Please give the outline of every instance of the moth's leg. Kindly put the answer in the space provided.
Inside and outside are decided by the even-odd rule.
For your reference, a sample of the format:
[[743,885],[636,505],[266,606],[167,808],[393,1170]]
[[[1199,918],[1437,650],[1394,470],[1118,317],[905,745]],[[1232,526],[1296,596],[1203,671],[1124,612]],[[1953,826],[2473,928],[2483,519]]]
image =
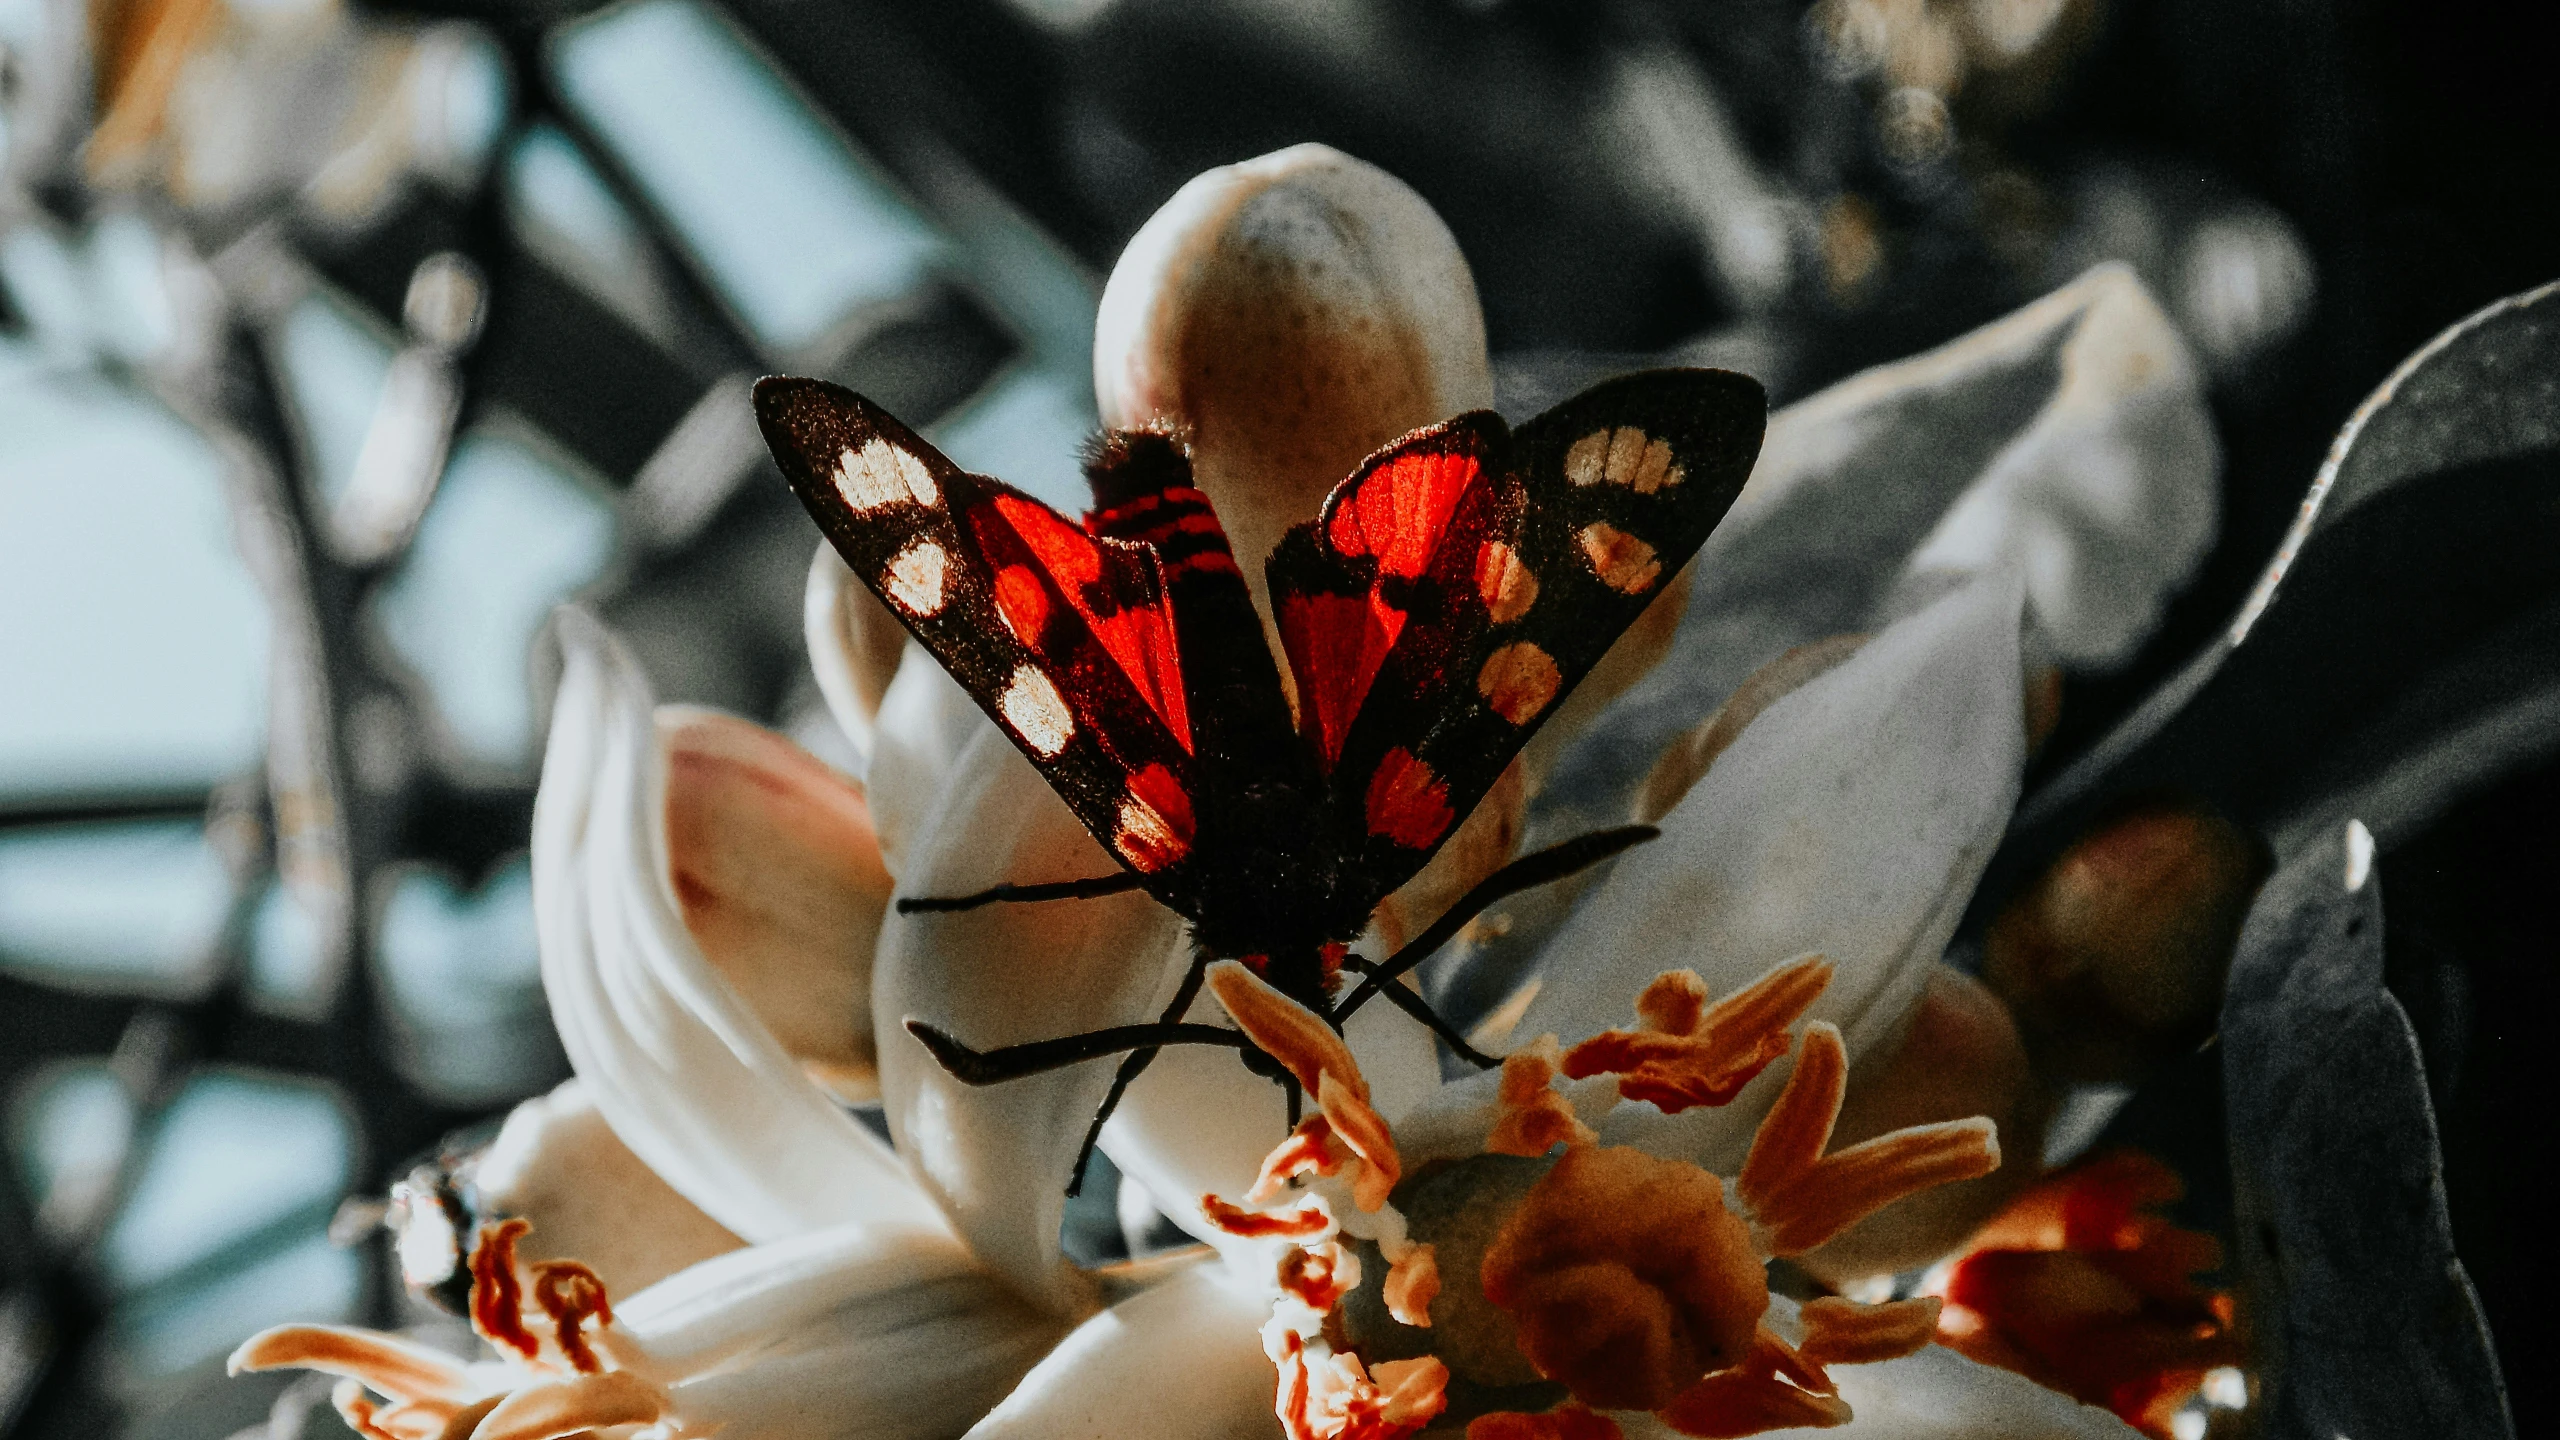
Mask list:
[[904,897],[895,902],[900,914],[958,912],[1000,902],[1023,903],[1101,897],[1139,889],[1144,880],[1136,873],[1126,871],[1112,875],[1069,881],[1025,885],[1003,884],[962,897]]
[[1287,1101],[1287,1123],[1290,1131],[1295,1131],[1301,1119],[1303,1091],[1294,1075],[1284,1075],[1282,1081]]
[[[1146,1070],[1160,1052],[1160,1047],[1151,1046],[1133,1051],[1120,1063],[1111,1087],[1096,1112],[1074,1160],[1066,1193],[1071,1197],[1079,1195],[1087,1161],[1098,1144],[1099,1133],[1131,1085]],[[1173,998],[1159,1017],[1159,1025],[1174,1025],[1193,1003],[1203,982],[1207,966],[1212,958],[1205,950],[1196,950],[1190,967]]]
[[[1336,1029],[1370,999],[1387,990],[1390,983],[1429,957],[1488,907],[1512,894],[1560,879],[1660,834],[1656,826],[1634,825],[1593,832],[1516,859],[1475,886],[1435,922],[1384,963],[1372,967],[1363,982],[1330,1013]],[[1446,1037],[1447,1033],[1435,1016],[1427,1021]]]
[[[1461,1059],[1482,1069],[1497,1068],[1501,1062],[1474,1049],[1456,1029],[1434,1011],[1421,997],[1402,985],[1390,983],[1380,987],[1378,994],[1432,1031]],[[1355,957],[1345,960],[1345,968],[1374,976],[1385,968]]]
[[1176,1044],[1205,1044],[1250,1051],[1256,1047],[1241,1032],[1211,1025],[1153,1023],[1113,1027],[981,1052],[923,1021],[910,1018],[905,1027],[923,1043],[945,1070],[967,1085],[982,1086],[998,1084],[1079,1062],[1126,1051],[1138,1052],[1132,1059],[1151,1055],[1158,1047]]

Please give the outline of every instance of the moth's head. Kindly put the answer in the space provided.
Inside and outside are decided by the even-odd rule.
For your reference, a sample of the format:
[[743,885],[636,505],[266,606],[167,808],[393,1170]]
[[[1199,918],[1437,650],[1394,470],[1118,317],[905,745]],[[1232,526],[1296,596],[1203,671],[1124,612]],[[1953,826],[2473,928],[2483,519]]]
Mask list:
[[1111,429],[1176,429],[1189,440],[1196,483],[1212,498],[1256,595],[1263,590],[1262,561],[1290,525],[1312,518],[1326,494],[1370,452],[1413,429],[1492,403],[1482,312],[1468,266],[1444,222],[1420,195],[1388,173],[1322,145],[1306,144],[1205,173],[1187,184],[1133,237],[1106,286],[1097,327],[1094,376],[1102,418]]

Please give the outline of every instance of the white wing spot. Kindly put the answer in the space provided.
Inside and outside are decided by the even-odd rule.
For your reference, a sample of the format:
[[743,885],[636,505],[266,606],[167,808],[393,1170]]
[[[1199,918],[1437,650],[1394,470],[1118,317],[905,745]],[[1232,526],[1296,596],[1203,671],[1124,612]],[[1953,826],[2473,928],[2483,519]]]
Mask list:
[[1629,426],[1593,431],[1574,443],[1567,452],[1564,466],[1568,479],[1577,486],[1590,486],[1605,482],[1629,487],[1641,495],[1678,485],[1686,477],[1666,441],[1647,436],[1640,428]]
[[926,618],[937,614],[945,604],[949,556],[942,546],[930,539],[920,539],[909,544],[890,560],[887,569],[887,590],[892,601],[912,616]]
[[1008,725],[1042,758],[1052,759],[1062,753],[1076,733],[1076,724],[1060,692],[1046,676],[1028,665],[1017,666],[998,704]]
[[848,447],[842,454],[834,479],[840,495],[854,512],[863,513],[896,503],[910,502],[928,506],[939,504],[939,488],[922,458],[875,435],[858,450]]
[[1578,536],[1586,559],[1601,582],[1626,594],[1639,594],[1652,587],[1662,568],[1650,543],[1601,521],[1584,527]]

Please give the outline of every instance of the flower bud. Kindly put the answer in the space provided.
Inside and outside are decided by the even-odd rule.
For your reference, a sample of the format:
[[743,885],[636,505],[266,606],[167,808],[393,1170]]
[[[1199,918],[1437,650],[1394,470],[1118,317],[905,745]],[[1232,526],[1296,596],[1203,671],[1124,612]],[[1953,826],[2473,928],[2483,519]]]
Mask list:
[[1113,428],[1168,426],[1188,435],[1197,484],[1211,496],[1257,598],[1264,594],[1262,561],[1289,526],[1312,518],[1325,495],[1369,452],[1413,429],[1493,402],[1482,317],[1469,269],[1445,225],[1422,197],[1387,173],[1322,145],[1306,144],[1205,173],[1187,184],[1132,239],[1107,283],[1097,323],[1094,381],[1102,420]]
[[2242,921],[2268,866],[2256,842],[2227,821],[2193,806],[2160,803],[2127,814],[2085,835],[1998,915],[1986,938],[1985,981],[2016,1012],[2030,1055],[2049,1080],[2127,1081],[2211,1032]]

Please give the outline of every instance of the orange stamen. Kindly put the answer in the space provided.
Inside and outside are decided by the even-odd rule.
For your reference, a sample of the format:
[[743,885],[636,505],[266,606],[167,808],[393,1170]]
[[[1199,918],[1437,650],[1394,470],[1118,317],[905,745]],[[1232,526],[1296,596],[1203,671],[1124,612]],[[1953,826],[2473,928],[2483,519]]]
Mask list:
[[1865,1306],[1839,1297],[1823,1297],[1804,1305],[1802,1313],[1806,1339],[1798,1352],[1806,1363],[1816,1366],[1875,1363],[1915,1353],[1934,1339],[1942,1304],[1935,1296]]
[[229,1374],[289,1367],[305,1368],[357,1380],[378,1392],[402,1401],[429,1399],[450,1400],[468,1394],[471,1388],[463,1365],[450,1357],[399,1337],[348,1327],[320,1325],[288,1325],[269,1329],[244,1342],[228,1360]]
[[361,1385],[353,1380],[343,1380],[332,1390],[332,1404],[348,1427],[367,1440],[406,1440],[376,1424],[377,1405],[365,1394]]
[[1504,1059],[1497,1098],[1498,1119],[1485,1144],[1486,1153],[1528,1157],[1543,1155],[1556,1144],[1581,1145],[1597,1140],[1593,1132],[1583,1124],[1565,1099],[1550,1087],[1559,1069],[1553,1037],[1548,1035],[1539,1042]]
[[1790,1048],[1789,1028],[1827,987],[1832,969],[1819,956],[1810,956],[1781,966],[1713,1008],[1700,1011],[1705,997],[1704,984],[1686,972],[1666,972],[1649,985],[1637,1005],[1649,1028],[1605,1031],[1577,1045],[1564,1057],[1564,1073],[1575,1080],[1601,1074],[1618,1074],[1621,1098],[1652,1103],[1667,1113],[1729,1103],[1753,1078]]
[[1441,1285],[1434,1246],[1425,1243],[1414,1245],[1392,1264],[1383,1285],[1383,1300],[1391,1316],[1404,1325],[1426,1328],[1430,1326],[1429,1307],[1440,1291]]
[[1901,1129],[1823,1157],[1845,1085],[1846,1058],[1836,1026],[1817,1021],[1808,1026],[1795,1072],[1764,1122],[1738,1179],[1737,1191],[1755,1215],[1762,1252],[1774,1257],[1798,1254],[1822,1244],[1880,1208],[1918,1191],[1987,1174],[2000,1163],[1993,1122],[1981,1117]]
[[1336,1136],[1363,1162],[1352,1179],[1354,1200],[1361,1211],[1374,1213],[1384,1206],[1401,1177],[1401,1161],[1388,1125],[1369,1104],[1364,1090],[1356,1092],[1329,1069],[1321,1075],[1317,1099]]
[[528,1220],[514,1218],[482,1226],[470,1259],[473,1278],[471,1299],[473,1327],[490,1343],[513,1349],[529,1360],[540,1356],[540,1342],[522,1322],[523,1294],[518,1276],[515,1250],[517,1241],[532,1228]]

